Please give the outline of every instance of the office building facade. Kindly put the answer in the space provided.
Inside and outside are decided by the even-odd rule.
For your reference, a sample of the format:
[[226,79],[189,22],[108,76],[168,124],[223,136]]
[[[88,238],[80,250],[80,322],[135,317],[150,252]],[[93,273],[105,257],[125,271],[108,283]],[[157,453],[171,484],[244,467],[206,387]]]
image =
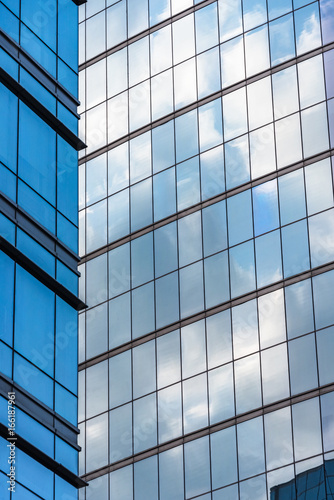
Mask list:
[[71,0],[2,0],[0,6],[0,278],[0,498],[6,500],[69,500],[78,498],[78,489],[86,484],[78,475],[77,380],[77,311],[85,306],[78,297],[78,218],[77,165],[78,151],[85,146],[78,136],[77,92],[78,64],[78,3]]
[[81,136],[88,148],[79,154],[80,214],[81,298],[89,308],[79,315],[79,423],[82,448],[79,473],[89,484],[80,499],[155,500],[263,500],[295,498],[332,498],[334,446],[334,315],[333,311],[334,283],[333,120],[334,1],[330,0],[91,0],[79,9],[79,84]]

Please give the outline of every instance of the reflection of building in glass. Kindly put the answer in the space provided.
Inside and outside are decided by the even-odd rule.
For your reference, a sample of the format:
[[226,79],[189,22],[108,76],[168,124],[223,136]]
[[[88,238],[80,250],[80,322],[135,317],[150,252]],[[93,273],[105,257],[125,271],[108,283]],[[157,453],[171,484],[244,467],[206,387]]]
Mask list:
[[78,280],[77,151],[85,145],[77,138],[78,3],[70,0],[1,0],[0,6],[0,308],[0,500],[68,500],[78,498],[77,489],[85,485],[78,475],[77,409],[77,311],[85,306],[77,297]]
[[297,475],[294,479],[284,484],[273,487],[270,492],[270,500],[301,499],[309,499],[326,500],[334,498],[334,460],[330,460],[315,468]]
[[333,1],[283,0],[94,0],[80,8],[81,57],[80,74],[82,135],[88,147],[80,156],[80,199],[82,298],[89,306],[80,316],[79,384],[81,393],[79,417],[83,450],[79,473],[91,484],[82,495],[82,499],[172,500],[199,498],[203,500],[270,499],[270,489],[334,458],[334,365],[332,361],[334,342],[334,217],[332,165],[334,91],[333,74],[334,45]]

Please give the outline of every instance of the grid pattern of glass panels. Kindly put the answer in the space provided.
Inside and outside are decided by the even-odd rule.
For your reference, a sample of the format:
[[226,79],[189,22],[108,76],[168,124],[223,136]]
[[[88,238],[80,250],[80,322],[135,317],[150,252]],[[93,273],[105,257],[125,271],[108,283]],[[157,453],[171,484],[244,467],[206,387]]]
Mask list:
[[[321,267],[333,262],[333,103],[333,49],[329,45],[333,40],[333,1],[222,0],[210,2],[170,1],[100,1],[81,8],[81,62],[89,61],[81,70],[80,84],[82,127],[88,146],[80,166],[80,254],[86,257],[82,267],[81,293],[89,308],[79,316],[80,335],[79,362],[90,361],[79,373],[81,445],[86,449],[80,460],[80,475],[101,469],[101,476],[93,480],[81,499],[100,498],[169,500],[272,499],[278,485],[294,499],[313,489],[321,496],[329,486],[321,474],[332,468],[333,442],[329,429],[333,420],[333,391],[316,398],[311,391],[334,383],[330,354],[334,344],[334,318],[331,308],[334,272]],[[176,323],[242,296],[241,303],[190,320],[185,327]],[[283,407],[253,418],[250,412],[284,400]],[[145,451],[153,455],[128,466],[122,460]],[[181,447],[176,440],[201,430],[209,434],[198,439],[192,436]],[[272,288],[259,297],[246,295],[267,286]],[[305,400],[289,405],[288,399],[302,395]],[[106,466],[119,462],[115,471],[109,474]],[[157,447],[166,443],[170,449],[159,453]],[[231,419],[244,415],[245,421],[236,424]],[[281,288],[283,279],[295,280]],[[312,278],[306,273],[319,267]],[[211,426],[227,427],[217,431]]]
[[[225,25],[230,22],[223,0],[220,5],[221,19],[220,37],[217,14],[220,8],[215,2],[135,42],[88,67],[80,77],[80,99],[83,105],[82,112],[81,131],[88,146],[87,153],[95,150],[174,111],[238,82],[262,72],[271,67],[322,46],[320,23],[319,2],[314,2],[268,23],[265,8],[259,10],[259,3],[249,1],[249,11],[244,11],[244,25],[254,28],[240,36],[235,36],[242,29],[230,33]],[[121,22],[111,14],[110,18],[119,26]],[[86,37],[87,48],[93,46]],[[116,32],[107,26],[107,33]]]

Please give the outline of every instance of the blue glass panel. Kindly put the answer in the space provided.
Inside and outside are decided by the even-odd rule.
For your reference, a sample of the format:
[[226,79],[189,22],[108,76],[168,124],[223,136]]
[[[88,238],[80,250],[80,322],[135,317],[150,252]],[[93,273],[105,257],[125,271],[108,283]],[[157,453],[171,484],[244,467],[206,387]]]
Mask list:
[[152,130],[152,140],[153,162],[153,172],[155,173],[165,169],[166,168],[173,165],[175,162],[174,125],[174,121],[170,121],[163,125]]
[[203,209],[202,215],[203,221],[203,232],[204,254],[205,257],[224,249],[227,247],[227,238],[226,215],[226,202],[222,201]]
[[108,199],[108,237],[109,241],[114,241],[125,235],[129,232],[129,191],[130,190],[126,189],[118,193]]
[[249,151],[248,136],[246,135],[225,144],[225,156],[226,178],[226,188],[230,189],[246,182],[250,180]]
[[157,442],[157,421],[156,394],[153,394],[134,401],[133,408],[134,430],[134,453],[156,446]]
[[154,283],[150,283],[140,287],[132,291],[132,330],[133,338],[139,337],[155,329],[154,304]]
[[282,268],[281,245],[280,231],[275,231],[255,239],[256,264],[257,284],[260,287],[273,283],[282,279]]
[[317,343],[318,369],[319,369],[319,381],[320,385],[323,385],[331,383],[334,381],[334,366],[332,362],[332,353],[334,349],[334,328],[332,327],[318,332],[316,333]]
[[131,268],[132,286],[133,288],[143,284],[153,279],[153,232],[147,234],[132,241],[131,246]]
[[176,185],[175,174],[175,168],[173,167],[158,174],[153,177],[153,187],[154,209],[154,220],[157,221],[162,219],[176,212],[176,190],[175,183]]
[[175,121],[176,145],[176,161],[180,162],[198,153],[198,138],[197,115],[197,111],[195,110],[178,117]]
[[54,450],[54,436],[52,432],[43,426],[24,412],[17,408],[16,413],[16,430],[19,435],[30,442],[39,449],[53,458]]
[[133,500],[133,480],[132,465],[113,471],[110,475],[110,494],[111,498],[116,498],[119,500]]
[[268,0],[268,2],[269,20],[273,19],[282,15],[292,10],[292,0],[280,0],[279,4],[276,0]]
[[203,309],[204,305],[203,280],[203,266],[202,262],[198,262],[180,270],[180,289],[181,311],[181,317],[183,318],[191,315]]
[[319,214],[309,218],[309,232],[311,255],[311,261],[312,267],[314,267],[322,265],[333,260],[333,246],[332,244],[334,233],[333,217],[334,209],[328,210]]
[[[78,23],[78,9],[75,4],[66,2],[67,3],[58,2],[58,55],[75,71],[77,71],[78,61],[77,62],[78,44],[78,33],[77,29]],[[78,92],[74,91],[72,95],[76,96]]]
[[157,352],[158,388],[160,388],[180,380],[181,376],[180,349],[180,333],[178,329],[173,332],[162,336],[157,339]]
[[150,224],[152,221],[153,216],[152,211],[152,180],[151,178],[134,185],[130,188],[131,202],[131,230],[134,231]]
[[228,3],[223,2],[219,2],[220,40],[221,42],[229,39],[234,37],[242,32],[242,13],[241,0],[233,0]]
[[218,29],[217,8],[217,4],[213,4],[199,10],[195,12],[196,34],[196,46],[197,54],[213,46],[217,45],[218,41]]
[[[108,193],[109,195],[122,189],[129,185],[129,162],[128,147],[128,143],[124,143],[108,152]],[[102,162],[103,155],[102,155],[91,161],[96,165],[96,162]]]
[[15,224],[8,219],[4,215],[0,213],[0,235],[8,241],[13,245],[15,245],[15,232],[16,227]]
[[[23,24],[21,24],[21,33],[20,42],[23,48],[28,51],[32,57],[48,71],[56,79],[57,61],[55,53],[50,50],[34,33]],[[28,4],[28,0],[26,3]]]
[[17,62],[11,57],[1,48],[0,49],[0,63],[1,67],[16,80],[18,81],[18,70],[19,66]]
[[230,299],[228,263],[228,253],[226,251],[217,254],[204,260],[205,288],[205,303],[207,308],[209,308],[226,301]]
[[113,250],[109,252],[109,294],[110,298],[121,294],[129,290],[130,286],[130,245],[128,242],[127,244],[117,247]]
[[253,242],[248,242],[233,248],[229,251],[230,255],[230,266],[231,288],[231,298],[247,293],[254,289],[255,289],[255,275],[254,252]]
[[12,378],[12,350],[2,342],[0,340],[0,360],[1,372],[5,375],[10,378]]
[[56,475],[55,476],[55,498],[63,498],[69,500],[77,500],[78,496],[78,492],[75,486],[73,486],[67,482],[63,479]]
[[282,228],[283,265],[284,269],[284,276],[288,277],[306,270],[310,268],[308,237],[306,220],[303,220]]
[[55,277],[55,257],[46,250],[38,243],[24,232],[18,228],[17,233],[17,248],[21,251],[30,259],[43,269],[49,274],[53,277]]
[[289,224],[289,223],[305,217],[306,213],[304,179],[303,172],[301,169],[278,178],[281,223],[282,225]]
[[20,177],[24,180],[40,194],[53,204],[55,203],[55,184],[56,180],[55,165],[54,161],[56,152],[56,133],[40,118],[26,106],[21,103],[20,108],[19,135],[20,133],[19,146],[19,163],[18,170]]
[[53,376],[54,368],[54,299],[55,295],[27,272],[18,266],[16,272],[16,301],[15,324],[15,334],[14,347],[23,355],[49,374]]
[[232,362],[228,364],[215,369],[208,372],[209,390],[209,403],[210,425],[214,424],[232,417],[235,415],[234,389],[233,384],[233,369]]
[[151,500],[158,500],[158,465],[157,456],[154,456],[147,459],[137,462],[134,466],[134,491],[136,500],[147,500],[148,498]]
[[131,358],[131,351],[127,351],[109,359],[109,379],[110,383],[109,388],[109,407],[113,408],[129,401],[132,399],[132,381]]
[[74,225],[67,219],[57,212],[57,237],[69,247],[73,251],[76,253],[78,252],[78,228]]
[[154,231],[155,262],[155,276],[158,277],[176,269],[178,264],[177,245],[177,231],[176,222],[173,222]]
[[156,369],[155,346],[155,341],[150,341],[134,348],[132,352],[133,358],[132,357],[133,367],[133,398],[137,398],[149,393],[156,391]]
[[[98,257],[87,262],[86,267],[87,294],[86,299],[88,307],[91,307],[106,300],[108,295],[107,288],[107,255],[105,254]],[[128,276],[125,277],[129,280]]]
[[211,434],[211,452],[212,474],[212,488],[215,489],[237,481],[237,467],[236,444],[236,432],[234,426],[222,431]]
[[287,326],[288,338],[294,338],[314,330],[313,308],[312,301],[311,280],[305,280],[285,288],[286,315],[287,319]]
[[76,73],[60,59],[57,60],[58,66],[58,78],[59,83],[65,87],[74,97],[78,97],[78,77]]
[[197,203],[200,201],[200,192],[199,169],[199,159],[200,158],[196,157],[177,165],[177,204],[178,210],[181,210]]
[[19,14],[20,0],[2,0],[2,3],[8,7],[16,16],[19,16]]
[[131,294],[127,293],[114,299],[109,302],[109,348],[115,347],[124,343],[131,339],[131,329],[130,306],[130,295]]
[[1,278],[0,297],[0,318],[2,327],[0,337],[4,341],[11,345],[12,345],[13,329],[13,312],[14,290],[14,262],[6,255],[2,252],[0,252],[0,274]]
[[219,146],[200,155],[201,186],[202,199],[205,200],[225,190],[225,183],[224,162],[223,147]]
[[190,498],[194,496],[210,490],[210,469],[209,446],[209,437],[204,437],[188,443],[184,444],[185,464],[185,476],[186,498]]
[[228,222],[229,242],[230,247],[253,237],[252,203],[251,202],[251,191],[249,190],[227,199]]
[[39,222],[52,232],[55,233],[55,209],[53,208],[35,192],[26,185],[26,184],[19,180],[18,185],[18,204]]
[[[28,455],[27,455],[20,450],[16,449],[16,462],[18,474],[18,480],[27,487],[46,500],[53,500],[53,481],[54,473],[50,470],[44,467]],[[38,482],[34,479],[38,477]]]
[[254,226],[255,237],[265,232],[269,231],[278,227],[279,223],[277,188],[276,180],[259,185],[253,189]]
[[160,328],[179,319],[179,294],[178,273],[172,273],[156,281],[156,327]]
[[[222,123],[222,104],[221,99],[218,99],[204,106],[201,106],[198,111],[199,113],[199,132],[200,150],[201,152],[218,145],[223,142]],[[208,94],[213,92],[207,91]]]
[[18,43],[19,43],[19,21],[1,2],[0,7],[0,28],[4,30],[11,37]]
[[14,354],[14,380],[25,389],[38,399],[51,408],[53,408],[53,396],[54,392],[53,387],[53,380],[46,375],[33,365],[17,354]]
[[181,446],[177,447],[159,454],[159,486],[160,500],[184,500],[184,488],[183,465],[183,450]]
[[35,78],[22,68],[20,70],[20,84],[40,102],[44,106],[55,115],[56,115],[57,102],[55,97],[51,95],[51,93],[45,89],[45,87],[38,82]]
[[[56,52],[57,10],[57,0],[49,0],[47,4],[43,4],[42,9],[39,0],[22,0],[21,5],[21,20],[35,33],[52,49]],[[70,30],[66,33],[66,37],[68,37],[69,32],[74,29],[72,25]],[[66,9],[66,16],[68,13],[68,9]]]
[[334,5],[332,0],[321,0],[320,3],[321,18],[321,22],[323,41],[323,45],[333,41],[334,37],[333,23],[334,11]]
[[16,171],[17,149],[17,131],[18,109],[18,98],[0,83],[0,107],[2,111],[2,118],[0,122],[0,160],[8,167],[15,172]]
[[76,394],[77,390],[77,312],[65,302],[58,297],[56,298],[56,334],[55,343],[56,365],[55,369],[56,380],[62,384],[71,391]]
[[179,250],[179,265],[181,267],[198,260],[202,258],[202,241],[201,212],[198,211],[190,215],[182,218],[178,222]]
[[78,419],[78,402],[77,397],[58,384],[56,382],[55,387],[55,410],[58,414],[62,416],[71,423],[76,426]]
[[334,323],[334,310],[332,306],[333,301],[334,279],[334,271],[330,271],[330,272],[322,274],[313,278],[313,288],[314,298],[315,314],[316,328],[319,329],[330,325]]
[[291,13],[274,21],[269,24],[270,44],[271,61],[272,65],[280,64],[284,61],[295,57],[295,50],[294,33],[293,18]]
[[[307,52],[321,45],[320,21],[319,16],[319,6],[318,2],[314,2],[314,3],[299,10],[295,11],[295,28],[297,51],[297,55]],[[303,0],[303,4],[307,3]]]
[[77,206],[78,202],[77,187],[78,180],[77,165],[77,160],[78,156],[76,151],[59,136],[57,138],[57,208],[75,224],[77,224]]
[[291,394],[293,395],[304,392],[316,387],[318,385],[317,364],[316,360],[315,341],[314,334],[309,334],[309,335],[290,341],[288,345],[289,355],[289,366],[291,389]]
[[263,472],[265,467],[264,458],[264,448],[263,425],[262,418],[259,417],[240,424],[237,427],[238,445],[239,473],[240,479],[244,479],[253,475]]
[[325,452],[334,449],[334,437],[332,431],[333,426],[334,422],[334,393],[333,392],[321,396],[321,403],[322,425],[324,449]]
[[206,319],[207,335],[208,366],[211,368],[232,360],[232,351],[231,328],[230,311],[228,310],[209,317]]

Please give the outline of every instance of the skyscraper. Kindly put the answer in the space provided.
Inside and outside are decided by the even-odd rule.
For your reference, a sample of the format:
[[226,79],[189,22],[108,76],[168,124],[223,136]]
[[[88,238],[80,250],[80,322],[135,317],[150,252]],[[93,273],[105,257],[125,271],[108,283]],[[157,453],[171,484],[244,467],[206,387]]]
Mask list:
[[0,499],[33,500],[68,500],[78,498],[77,489],[86,484],[78,475],[77,407],[77,311],[85,306],[78,298],[77,157],[77,151],[85,146],[77,136],[78,8],[79,1],[65,0],[1,0],[0,6],[0,289]]
[[79,414],[81,445],[80,475],[91,484],[81,495],[81,499],[154,500],[220,500],[290,498],[331,498],[334,445],[334,313],[332,308],[334,293],[333,112],[334,1],[297,0],[91,0],[80,8],[80,89],[82,137],[88,147],[79,158],[80,212],[81,298],[89,307],[79,315]]

